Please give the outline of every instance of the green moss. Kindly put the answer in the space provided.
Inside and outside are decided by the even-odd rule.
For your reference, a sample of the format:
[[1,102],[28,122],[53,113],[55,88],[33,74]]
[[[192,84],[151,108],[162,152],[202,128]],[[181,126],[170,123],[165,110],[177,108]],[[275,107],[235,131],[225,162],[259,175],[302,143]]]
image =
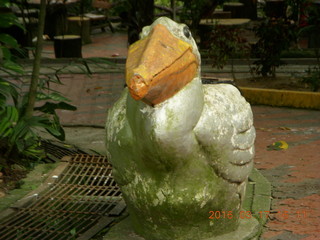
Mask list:
[[174,125],[174,119],[176,118],[175,115],[174,111],[171,109],[167,108],[166,111],[166,121],[167,129],[168,131],[172,130],[172,126]]
[[46,179],[47,173],[53,169],[57,166],[57,162],[52,164],[40,164],[35,167],[32,171],[28,173],[27,177],[22,180],[23,183],[19,189],[15,189],[8,192],[5,197],[1,198],[0,205],[0,211],[2,211],[9,207],[17,201],[22,198],[26,195],[31,191],[34,190],[42,184]]

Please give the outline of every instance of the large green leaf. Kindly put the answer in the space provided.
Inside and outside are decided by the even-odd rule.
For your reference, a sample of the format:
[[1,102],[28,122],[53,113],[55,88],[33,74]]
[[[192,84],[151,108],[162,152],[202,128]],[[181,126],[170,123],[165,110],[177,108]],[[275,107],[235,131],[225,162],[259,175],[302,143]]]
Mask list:
[[[62,102],[57,104],[48,102],[41,107],[34,109],[46,113],[41,116],[33,116],[30,118],[26,118],[20,113],[21,118],[19,120],[19,114],[17,109],[13,107],[6,107],[10,110],[15,110],[15,116],[14,120],[13,120],[10,112],[6,114],[4,121],[0,121],[0,130],[3,131],[7,130],[5,136],[9,136],[9,140],[11,144],[19,144],[20,139],[24,139],[31,134],[33,134],[33,128],[41,128],[45,129],[52,135],[62,141],[65,139],[65,133],[62,127],[58,116],[55,112],[56,109],[76,110],[76,108],[69,104]],[[10,123],[13,121],[16,121],[14,128],[10,128]],[[22,145],[16,147],[22,148]],[[51,115],[51,119],[49,115]]]
[[14,130],[13,130],[19,118],[18,111],[14,106],[6,106],[3,110],[0,116],[0,138],[4,138],[10,135]]
[[6,97],[2,94],[0,94],[0,116],[4,110],[6,102]]
[[[39,147],[40,145],[40,140],[38,136],[31,131],[29,131],[27,135],[26,135],[22,138],[18,138],[15,143],[15,147],[19,152],[21,154],[25,157],[30,158],[30,157],[33,158],[40,159],[45,156],[44,151],[44,150]],[[30,164],[30,162],[25,162],[28,164]]]
[[51,120],[47,115],[46,120],[47,118],[45,129],[53,136],[62,141],[66,140],[65,139],[65,133],[60,123],[60,120],[56,112],[57,109],[69,110],[73,111],[76,110],[76,107],[67,103],[63,102],[55,103],[50,102],[46,102],[43,106],[39,107],[37,107],[33,110],[39,111],[52,116]]
[[34,143],[30,145],[31,144],[26,145],[22,152],[22,154],[28,157],[32,157],[35,158],[40,159],[45,157],[45,153],[43,149],[39,147],[39,145],[40,141],[35,141]]
[[53,92],[49,94],[41,93],[43,92],[38,92],[37,95],[37,100],[47,100],[60,101],[64,101],[69,102],[71,101],[67,98],[63,96],[57,92]]
[[98,57],[91,57],[89,58],[83,59],[82,58],[83,64],[92,63],[97,63],[95,64],[101,63],[111,65],[115,67],[118,67],[116,63],[112,61],[111,62],[108,58]]
[[19,45],[16,39],[9,35],[10,34],[0,33],[0,42],[1,42],[8,47],[13,48],[18,48],[19,46]]
[[13,25],[17,26],[24,30],[24,28],[22,24],[20,23],[18,18],[12,13],[8,12],[9,13],[1,13],[0,16],[0,28],[7,28]]
[[6,60],[10,60],[12,56],[11,52],[10,51],[7,47],[0,45],[0,49],[2,56],[3,59]]
[[[33,116],[30,118],[21,117],[13,129],[14,130],[11,136],[10,137],[10,143],[14,143],[20,140],[18,139],[24,139],[31,135],[35,138],[37,136],[33,133],[33,129],[38,127],[46,129],[47,128],[51,128],[52,123],[50,122],[48,118],[43,117],[39,116]],[[54,132],[58,135],[59,135],[59,131]]]
[[9,98],[10,97],[12,98],[16,106],[17,103],[19,94],[17,90],[18,88],[19,87],[14,84],[5,80],[5,79],[0,78],[0,96],[5,97],[5,99]]
[[59,109],[66,110],[75,111],[77,108],[74,106],[70,104],[63,102],[56,103],[46,102],[43,106],[39,107],[36,107],[34,110],[40,111],[44,113],[51,114],[55,114],[55,110]]
[[13,71],[17,73],[23,74],[24,70],[23,70],[22,66],[21,66],[18,64],[9,60],[7,60],[3,62],[3,67],[9,70]]
[[46,128],[46,129],[51,135],[55,137],[61,141],[64,141],[65,139],[65,134],[64,130],[61,125],[60,122],[60,120],[57,114],[54,114],[53,120],[51,121],[51,125],[47,127]]

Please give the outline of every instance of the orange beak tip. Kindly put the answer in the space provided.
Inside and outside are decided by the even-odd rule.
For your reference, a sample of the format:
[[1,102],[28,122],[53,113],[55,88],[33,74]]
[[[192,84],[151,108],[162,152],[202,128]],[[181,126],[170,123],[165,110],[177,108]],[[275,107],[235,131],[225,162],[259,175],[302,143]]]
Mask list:
[[130,80],[128,85],[131,96],[136,100],[140,100],[141,99],[147,94],[148,90],[148,86],[145,81],[145,80],[142,76],[138,74],[134,74]]

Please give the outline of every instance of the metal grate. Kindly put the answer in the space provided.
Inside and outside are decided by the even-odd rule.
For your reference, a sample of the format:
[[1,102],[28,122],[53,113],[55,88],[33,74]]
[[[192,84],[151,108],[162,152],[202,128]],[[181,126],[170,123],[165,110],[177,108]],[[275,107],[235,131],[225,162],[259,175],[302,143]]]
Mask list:
[[112,176],[112,166],[107,161],[106,157],[101,156],[81,155],[76,155],[68,159],[67,166],[52,185],[39,195],[38,199],[25,207],[20,207],[15,215],[8,218],[0,224],[0,240],[18,239],[47,240],[60,240],[74,239],[81,240],[88,239],[95,235],[98,231],[111,224],[121,213],[125,209],[125,204],[121,197],[121,193]]

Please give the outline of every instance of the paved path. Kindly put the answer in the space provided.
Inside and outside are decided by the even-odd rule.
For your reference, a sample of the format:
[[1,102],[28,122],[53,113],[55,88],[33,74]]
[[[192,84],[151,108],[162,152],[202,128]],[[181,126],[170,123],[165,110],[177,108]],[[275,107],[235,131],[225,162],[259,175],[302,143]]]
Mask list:
[[77,108],[77,111],[73,112],[67,111],[60,112],[62,123],[70,125],[85,125],[104,126],[106,118],[106,111],[117,99],[120,95],[124,86],[124,78],[122,73],[107,73],[105,74],[94,74],[91,76],[75,74],[62,75],[60,80],[65,84],[63,85],[56,85],[55,89],[61,92],[63,96],[67,96]]
[[[263,235],[263,239],[279,240],[294,240],[298,239],[311,240],[315,240],[320,239],[320,224],[319,226],[320,215],[320,112],[285,108],[278,108],[259,106],[253,106],[255,125],[257,132],[256,146],[255,167],[273,184],[272,203],[272,209],[271,214]],[[288,150],[274,151],[269,151],[266,147],[277,141],[286,141],[289,145]]]
[[[82,55],[84,58],[93,57],[127,57],[127,36],[125,32],[117,32],[113,34],[109,32],[103,32],[97,31],[92,37],[92,43],[83,45],[82,48]],[[54,54],[53,43],[52,41],[46,41],[44,45],[43,54],[42,52],[42,57],[51,58],[55,58]]]
[[[257,131],[255,165],[273,185],[272,204],[272,212],[261,239],[270,240],[296,240],[300,239],[307,240],[320,240],[320,128],[320,111],[316,111],[258,106],[253,106],[255,124]],[[97,74],[90,77],[75,74],[61,76],[61,80],[65,85],[56,88],[70,98],[79,109],[74,113],[60,112],[63,124],[80,125],[94,125],[103,126],[105,121],[106,109],[110,107],[120,94],[124,84],[123,73],[108,73],[104,74]],[[98,34],[93,39],[93,44],[83,46],[83,56],[109,57],[115,54],[126,57],[126,39],[123,34]],[[279,140],[288,142],[289,146],[288,150],[274,151],[268,151],[266,147]],[[45,54],[52,57],[52,48],[49,43],[45,48]],[[96,141],[103,144],[103,133]]]

